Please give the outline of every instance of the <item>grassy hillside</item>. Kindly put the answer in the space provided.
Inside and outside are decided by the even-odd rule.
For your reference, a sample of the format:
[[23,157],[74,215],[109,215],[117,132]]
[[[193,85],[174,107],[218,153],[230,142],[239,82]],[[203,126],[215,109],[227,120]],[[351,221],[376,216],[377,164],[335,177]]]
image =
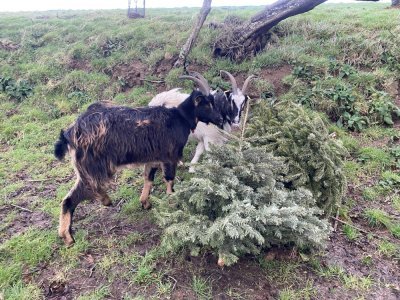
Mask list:
[[[0,14],[0,299],[57,299],[61,297],[85,299],[146,299],[211,299],[395,299],[399,297],[400,221],[400,123],[397,115],[400,104],[400,41],[399,10],[386,9],[387,4],[323,5],[308,13],[285,21],[274,29],[266,49],[255,57],[238,64],[211,56],[212,45],[219,32],[206,26],[202,30],[198,41],[189,58],[189,68],[203,73],[213,86],[230,87],[219,76],[220,68],[233,72],[241,81],[250,74],[259,74],[250,91],[252,97],[269,101],[290,100],[322,113],[333,136],[341,140],[350,154],[345,163],[348,191],[338,215],[342,223],[338,222],[326,251],[311,254],[276,248],[257,257],[248,257],[232,267],[222,269],[216,266],[216,258],[206,254],[193,258],[184,253],[166,253],[160,245],[161,230],[155,225],[154,211],[142,211],[138,199],[142,183],[139,169],[119,172],[110,194],[115,206],[106,209],[97,203],[86,202],[79,206],[75,214],[76,246],[66,249],[57,236],[59,204],[74,182],[73,168],[68,164],[56,161],[52,155],[53,145],[61,128],[65,128],[92,102],[99,99],[112,99],[118,103],[134,106],[146,105],[154,94],[171,87],[192,87],[177,79],[183,70],[171,69],[198,11],[194,9],[149,9],[146,19],[128,20],[124,11],[74,11]],[[255,13],[259,8],[215,8],[206,22],[221,22],[231,14],[245,19]],[[185,148],[185,162],[192,158],[193,144]],[[154,194],[163,193],[164,188],[159,178]],[[188,176],[186,168],[178,169],[180,179]]]

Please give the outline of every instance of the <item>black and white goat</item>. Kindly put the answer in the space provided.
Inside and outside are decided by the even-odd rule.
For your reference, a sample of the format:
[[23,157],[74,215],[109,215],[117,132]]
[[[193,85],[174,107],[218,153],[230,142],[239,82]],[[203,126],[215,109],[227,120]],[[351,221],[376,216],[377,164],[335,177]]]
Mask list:
[[[60,218],[59,235],[67,246],[75,243],[71,233],[72,216],[77,205],[84,199],[93,199],[100,200],[103,205],[110,205],[111,201],[106,192],[107,183],[118,168],[130,165],[145,164],[144,185],[140,198],[143,208],[148,209],[151,205],[148,198],[157,168],[161,163],[167,187],[167,193],[172,193],[177,163],[181,160],[184,146],[187,142],[189,133],[195,130],[198,122],[213,123],[220,126],[223,118],[214,110],[214,99],[209,90],[200,85],[200,91],[193,91],[177,108],[153,107],[132,108],[114,105],[110,103],[99,102],[91,105],[66,131],[62,131],[58,140],[55,145],[55,155],[60,161],[69,152],[77,177],[75,185],[62,201]],[[189,75],[181,78],[192,79]]]
[[[245,94],[249,83],[252,78],[256,76],[253,75],[249,76],[244,83],[242,89],[238,88],[237,82],[232,74],[226,71],[222,70],[220,72],[227,75],[230,80],[232,87],[232,91],[209,91],[214,95],[215,103],[215,109],[220,113],[223,120],[223,130],[231,133],[232,127],[238,127],[240,122],[241,113],[249,97]],[[209,151],[209,144],[221,144],[225,143],[227,139],[225,135],[223,135],[217,127],[199,122],[199,123],[194,132],[190,134],[190,137],[198,141],[195,154],[190,164],[194,164],[198,162],[204,150]],[[189,95],[180,92],[180,88],[176,88],[169,91],[163,92],[155,96],[149,103],[151,107],[155,106],[176,107]],[[191,74],[197,77],[199,81],[208,86],[207,81],[202,75],[196,72],[191,72]],[[194,172],[193,166],[191,166],[188,172]]]

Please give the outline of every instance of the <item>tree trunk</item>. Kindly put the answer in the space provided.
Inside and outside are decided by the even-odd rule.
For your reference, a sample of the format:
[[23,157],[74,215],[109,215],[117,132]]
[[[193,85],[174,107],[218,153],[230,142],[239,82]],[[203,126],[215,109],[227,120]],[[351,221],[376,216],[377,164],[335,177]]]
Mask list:
[[186,42],[183,47],[182,47],[177,61],[175,62],[174,67],[178,67],[185,66],[186,59],[190,51],[196,40],[201,28],[211,9],[211,4],[212,0],[204,0],[203,3],[201,10],[196,23],[191,34]]
[[214,45],[213,56],[222,57],[228,57],[236,61],[240,61],[247,57],[250,54],[254,54],[263,48],[263,37],[270,29],[281,21],[292,16],[304,13],[312,9],[327,0],[278,0],[278,1],[265,7],[263,11],[255,15],[248,21],[236,28],[226,28],[221,36],[219,37]]
[[392,0],[392,7],[399,7],[400,9],[400,0]]

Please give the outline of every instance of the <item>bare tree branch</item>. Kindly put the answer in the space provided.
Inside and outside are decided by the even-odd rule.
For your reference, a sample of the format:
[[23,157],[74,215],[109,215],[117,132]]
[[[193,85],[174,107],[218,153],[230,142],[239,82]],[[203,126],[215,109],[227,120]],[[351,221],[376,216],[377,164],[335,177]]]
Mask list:
[[198,35],[202,26],[208,15],[211,9],[211,4],[212,0],[204,0],[203,5],[200,12],[196,23],[193,29],[191,34],[186,42],[183,47],[182,47],[177,61],[175,62],[174,67],[179,67],[184,65],[186,61],[186,59],[192,47],[196,41]]
[[248,21],[236,28],[231,28],[228,33],[225,30],[216,42],[214,46],[214,55],[217,56],[230,57],[231,59],[240,61],[250,54],[257,52],[263,47],[261,39],[271,28],[289,17],[304,13],[325,2],[327,0],[279,0],[267,6],[260,12],[255,15]]

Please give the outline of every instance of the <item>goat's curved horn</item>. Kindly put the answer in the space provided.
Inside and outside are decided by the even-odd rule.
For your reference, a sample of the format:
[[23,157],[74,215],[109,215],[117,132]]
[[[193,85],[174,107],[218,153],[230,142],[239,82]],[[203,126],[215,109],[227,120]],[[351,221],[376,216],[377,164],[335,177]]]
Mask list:
[[204,83],[203,81],[196,77],[187,75],[183,75],[178,78],[183,79],[188,79],[193,81],[198,85],[200,90],[204,95],[208,96],[210,93],[210,89],[207,83]]
[[254,75],[250,75],[245,81],[242,88],[242,93],[245,94],[249,83],[251,79],[256,77],[258,77]]
[[232,74],[224,70],[220,70],[220,73],[222,73],[226,74],[229,78],[231,82],[232,88],[233,95],[234,94],[238,94],[238,90],[237,83],[235,79]]
[[199,73],[195,71],[191,71],[190,70],[189,75],[196,77],[202,81],[207,85],[208,85],[208,83],[207,79],[206,79]]

